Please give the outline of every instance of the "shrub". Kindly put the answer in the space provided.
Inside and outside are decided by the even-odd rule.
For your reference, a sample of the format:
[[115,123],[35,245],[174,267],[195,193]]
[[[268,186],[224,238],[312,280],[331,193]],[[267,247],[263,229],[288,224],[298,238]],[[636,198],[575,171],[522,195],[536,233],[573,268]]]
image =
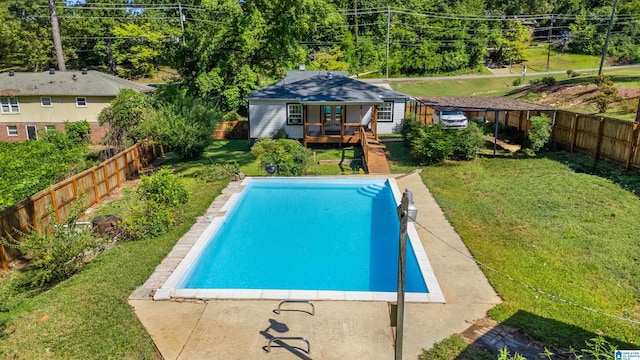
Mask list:
[[567,76],[569,77],[573,77],[574,71],[572,70],[566,70]]
[[517,78],[512,81],[512,86],[517,87],[521,85],[522,84],[522,80],[521,78]]
[[220,164],[213,163],[204,166],[201,170],[197,172],[196,177],[199,181],[206,182],[212,182],[223,179],[232,177],[240,172],[239,166],[235,163],[231,164]]
[[452,132],[453,148],[453,153],[456,155],[465,159],[472,159],[476,157],[477,152],[483,148],[486,141],[483,134],[483,130],[475,122],[470,122],[467,128]]
[[547,77],[543,77],[541,80],[542,83],[547,86],[552,86],[556,84],[556,78],[552,76],[545,76]]
[[413,114],[409,114],[402,120],[400,132],[404,139],[405,145],[410,147],[413,139],[418,130],[422,125],[415,117]]
[[162,235],[171,227],[177,225],[180,221],[183,209],[188,200],[188,193],[184,184],[180,178],[175,175],[170,167],[163,167],[152,175],[142,177],[137,193],[140,201],[133,206],[131,213],[123,222],[124,233],[126,238],[132,240]]
[[278,168],[278,174],[282,176],[299,176],[305,174],[311,162],[312,154],[310,150],[303,147],[298,141],[289,139],[259,139],[252,148],[251,152],[255,157],[259,159],[262,168],[269,164],[275,164]]
[[272,139],[287,139],[289,138],[285,128],[283,127],[280,128],[275,130],[270,134]]
[[99,243],[98,239],[94,236],[88,227],[77,226],[77,216],[71,216],[63,223],[57,223],[53,214],[50,220],[50,225],[46,227],[42,233],[31,231],[19,242],[16,241],[4,244],[18,249],[24,254],[31,256],[32,260],[31,266],[34,271],[30,279],[32,287],[40,287],[52,285],[73,275],[84,265],[84,252],[97,247]]
[[420,127],[413,138],[411,144],[411,153],[414,158],[419,161],[426,164],[434,164],[442,162],[453,153],[454,149],[453,141],[449,132],[440,126],[434,125]]
[[225,121],[236,121],[240,119],[240,115],[238,114],[236,110],[232,110],[223,115],[222,120]]
[[540,115],[531,117],[531,124],[528,136],[530,147],[533,151],[539,151],[549,140],[551,133],[551,120],[545,113]]
[[91,132],[91,128],[89,123],[85,120],[74,122],[68,122],[68,121],[64,123],[64,127],[68,138],[72,141],[76,143],[81,143],[89,141],[89,136]]

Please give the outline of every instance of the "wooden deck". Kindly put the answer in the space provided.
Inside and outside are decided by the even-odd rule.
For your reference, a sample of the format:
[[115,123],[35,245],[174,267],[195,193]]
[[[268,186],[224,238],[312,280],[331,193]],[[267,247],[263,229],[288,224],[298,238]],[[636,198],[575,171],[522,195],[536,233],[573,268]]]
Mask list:
[[366,131],[361,135],[362,148],[364,153],[367,170],[369,174],[389,174],[391,173],[389,165],[385,154],[384,147],[375,137],[371,131]]

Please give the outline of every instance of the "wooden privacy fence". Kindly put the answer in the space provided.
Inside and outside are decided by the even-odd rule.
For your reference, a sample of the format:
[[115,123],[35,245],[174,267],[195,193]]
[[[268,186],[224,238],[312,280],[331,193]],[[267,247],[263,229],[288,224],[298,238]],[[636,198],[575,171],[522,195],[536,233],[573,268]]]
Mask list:
[[[156,146],[139,143],[125,150],[96,166],[64,180],[47,189],[42,191],[19,203],[0,212],[0,237],[19,239],[24,232],[34,229],[41,231],[48,225],[52,215],[58,223],[64,221],[73,209],[86,209],[99,202],[122,184],[126,180],[138,174],[141,168],[146,167],[157,155]],[[6,248],[0,244],[0,262],[3,269],[7,271],[7,262],[18,254],[14,249]]]

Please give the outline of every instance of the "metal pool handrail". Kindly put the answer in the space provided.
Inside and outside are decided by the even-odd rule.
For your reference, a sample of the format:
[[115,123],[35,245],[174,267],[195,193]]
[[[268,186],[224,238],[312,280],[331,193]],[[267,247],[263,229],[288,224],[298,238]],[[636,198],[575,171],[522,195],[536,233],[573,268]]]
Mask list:
[[[271,351],[271,346],[272,342],[276,341],[289,340],[299,340],[305,342],[307,346],[307,350],[306,351],[301,348],[297,348],[299,349],[306,352],[308,355],[310,352],[310,344],[309,340],[303,337],[274,337],[269,340],[266,351],[269,352]],[[277,347],[284,347],[286,346],[280,345],[276,346]]]

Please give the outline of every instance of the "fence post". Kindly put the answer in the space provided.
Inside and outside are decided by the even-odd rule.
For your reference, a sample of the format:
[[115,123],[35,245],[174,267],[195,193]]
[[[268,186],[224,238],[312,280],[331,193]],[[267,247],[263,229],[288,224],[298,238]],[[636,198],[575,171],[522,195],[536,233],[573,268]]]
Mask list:
[[55,188],[51,188],[50,193],[52,200],[53,209],[55,214],[55,218],[58,223],[60,222],[59,210],[57,204],[56,193]]
[[598,130],[598,134],[596,150],[594,156],[594,161],[597,161],[599,157],[601,150],[601,146],[603,137],[604,119],[603,117],[600,117],[599,125]]
[[142,144],[138,144],[138,145],[134,147],[134,152],[133,154],[135,167],[136,169],[136,173],[139,173],[140,171],[139,151],[141,146],[143,146]]
[[115,170],[116,175],[117,185],[116,187],[120,187],[121,183],[120,171],[119,164],[118,165],[120,156],[114,158]]
[[577,126],[578,122],[579,114],[575,114],[571,124],[570,134],[571,138],[570,143],[570,152],[573,152],[576,143],[577,137]]
[[96,168],[92,169],[92,176],[94,191],[95,204],[99,203],[100,199],[100,196],[97,181],[97,177],[95,169]]
[[5,250],[4,245],[1,245],[0,243],[0,262],[3,270],[6,272],[8,271],[8,267],[7,262],[8,264],[8,258],[5,252]]
[[638,140],[639,130],[638,132],[639,126],[638,122],[633,124],[633,129],[630,141],[629,148],[629,153],[626,162],[625,169],[628,170],[630,169],[631,163],[637,150]]
[[103,170],[103,174],[105,179],[106,193],[108,197],[110,194],[110,190],[109,177],[108,172],[106,166],[108,164],[104,163],[102,166]]

